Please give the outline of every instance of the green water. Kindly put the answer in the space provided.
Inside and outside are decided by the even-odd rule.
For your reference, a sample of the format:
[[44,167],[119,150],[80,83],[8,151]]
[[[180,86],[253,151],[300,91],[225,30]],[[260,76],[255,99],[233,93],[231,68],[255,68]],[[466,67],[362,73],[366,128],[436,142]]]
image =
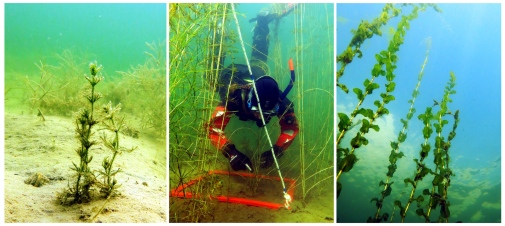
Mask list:
[[125,71],[132,65],[142,64],[145,58],[146,42],[162,41],[166,40],[166,4],[5,4],[5,71],[32,71],[37,69],[34,63],[42,59],[50,57],[67,49],[74,49],[92,54],[94,57],[88,61],[96,60],[104,65],[109,74],[114,74],[115,71]]
[[123,111],[134,115],[140,121],[139,128],[155,128],[164,138],[166,111],[166,85],[166,4],[5,4],[5,101],[6,109],[20,109],[19,113],[26,112],[26,106],[29,114],[36,113],[38,108],[48,115],[57,115],[70,116],[85,104],[83,94],[87,86],[83,75],[89,75],[89,63],[94,61],[103,66],[104,81],[96,89],[104,96],[97,104],[101,105],[110,101],[114,104],[122,104]]

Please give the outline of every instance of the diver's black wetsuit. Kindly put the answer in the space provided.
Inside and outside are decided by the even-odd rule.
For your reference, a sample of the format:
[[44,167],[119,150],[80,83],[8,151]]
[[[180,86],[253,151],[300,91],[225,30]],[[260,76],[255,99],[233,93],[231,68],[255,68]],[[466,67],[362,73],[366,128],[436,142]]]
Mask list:
[[[246,106],[247,95],[252,87],[251,78],[246,64],[232,64],[223,69],[219,75],[218,84],[218,90],[221,101],[213,113],[208,125],[208,136],[214,146],[220,150],[225,146],[232,143],[224,135],[224,130],[230,119],[233,115],[237,115],[242,121],[255,120],[258,126],[263,126],[262,122],[249,111]],[[269,41],[268,42],[269,29],[268,24],[273,18],[263,18],[258,16],[257,24],[254,30],[251,63],[252,78],[256,79],[267,74],[267,65]],[[296,136],[299,130],[292,102],[287,98],[281,101],[279,99],[278,108],[275,114],[264,115],[265,123],[269,122],[270,118],[274,115],[278,115],[281,132],[275,144],[281,153],[286,150]],[[222,57],[220,63],[224,62]],[[283,91],[278,90],[279,94]]]

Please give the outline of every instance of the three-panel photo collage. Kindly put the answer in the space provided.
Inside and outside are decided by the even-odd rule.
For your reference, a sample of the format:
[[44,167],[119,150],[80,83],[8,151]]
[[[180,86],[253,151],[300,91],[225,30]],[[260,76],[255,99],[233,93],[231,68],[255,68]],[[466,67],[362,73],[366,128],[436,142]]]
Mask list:
[[498,3],[255,3],[97,3],[4,3],[3,120],[3,223],[416,223],[501,223],[501,120],[502,4]]

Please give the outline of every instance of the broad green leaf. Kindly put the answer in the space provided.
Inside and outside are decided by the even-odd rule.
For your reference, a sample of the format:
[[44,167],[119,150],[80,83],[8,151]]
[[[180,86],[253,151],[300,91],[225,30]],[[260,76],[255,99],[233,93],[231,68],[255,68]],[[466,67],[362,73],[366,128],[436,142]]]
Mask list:
[[373,90],[380,88],[379,84],[375,83],[373,83],[369,84],[366,88],[366,91],[370,94],[372,94]]
[[353,91],[357,96],[358,100],[360,100],[360,101],[364,99],[364,97],[361,89],[357,88],[354,88]]
[[401,132],[399,134],[398,141],[400,142],[404,142],[406,140],[407,136],[405,133]]
[[372,75],[373,77],[377,77],[381,74],[382,68],[380,64],[375,64],[374,68],[372,70]]
[[348,126],[350,126],[350,122],[351,123],[347,115],[343,113],[338,113],[339,118],[339,122],[338,125],[339,131],[347,130]]
[[382,106],[381,105],[381,102],[379,100],[375,100],[377,101],[374,101],[374,105],[378,107]]
[[396,164],[390,164],[388,167],[388,171],[387,176],[389,177],[393,177],[393,175],[395,172],[397,168]]
[[403,119],[400,119],[401,123],[402,123],[404,128],[408,128],[408,121]]
[[393,92],[395,89],[396,84],[393,82],[391,82],[387,84],[386,87],[386,92]]
[[369,127],[370,129],[370,124],[368,120],[366,119],[362,119],[362,125],[360,129],[361,132],[364,133],[368,133]]
[[397,142],[393,142],[393,140],[390,144],[393,150],[396,150],[398,147],[398,143]]
[[369,79],[366,79],[363,84],[365,88],[366,87],[369,86],[370,82],[371,83]]
[[432,128],[428,126],[428,127],[425,126],[423,130],[423,135],[425,139],[428,139],[431,135],[433,133],[433,129]]

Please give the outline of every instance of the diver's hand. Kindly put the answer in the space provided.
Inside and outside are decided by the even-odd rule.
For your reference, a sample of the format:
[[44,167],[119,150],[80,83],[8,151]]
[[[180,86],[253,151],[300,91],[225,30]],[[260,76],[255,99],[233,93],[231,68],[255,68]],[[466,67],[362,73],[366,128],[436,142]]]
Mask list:
[[[273,164],[274,160],[273,158],[271,149],[269,149],[261,154],[260,161],[260,167],[263,168],[268,168]],[[274,146],[274,151],[277,159],[280,158],[283,154],[282,150],[279,146],[275,145]]]
[[231,168],[235,171],[242,170],[247,170],[253,173],[252,164],[249,158],[244,154],[237,150],[234,144],[227,144],[223,149],[223,153],[229,160]]

